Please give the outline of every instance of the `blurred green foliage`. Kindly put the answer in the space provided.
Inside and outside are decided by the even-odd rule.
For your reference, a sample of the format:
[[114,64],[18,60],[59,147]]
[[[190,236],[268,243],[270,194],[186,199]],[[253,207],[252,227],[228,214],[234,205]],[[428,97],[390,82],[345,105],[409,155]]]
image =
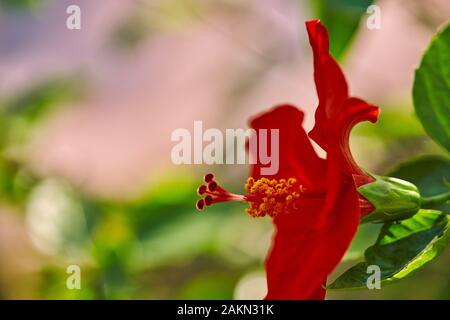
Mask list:
[[[32,172],[20,151],[33,137],[33,133],[53,113],[74,100],[83,98],[85,94],[78,77],[65,77],[48,80],[18,94],[18,98],[12,97],[2,100],[0,112],[4,135],[0,143],[0,197],[3,202],[24,210],[30,234],[39,246],[54,256],[40,273],[39,297],[49,299],[120,299],[133,297],[138,298],[195,298],[200,296],[214,298],[231,298],[243,266],[223,265],[223,249],[236,240],[233,236],[236,214],[243,211],[241,205],[212,208],[207,215],[196,213],[194,208],[196,184],[191,175],[173,176],[165,175],[162,181],[156,183],[138,199],[118,202],[114,200],[95,197],[73,188],[65,180],[49,177],[39,177]],[[83,271],[82,290],[67,290],[65,282],[67,278],[66,267],[71,263],[79,265]],[[178,273],[182,270],[184,275],[174,282],[170,271]],[[244,261],[244,266],[257,265],[253,256]],[[198,259],[207,260],[206,266],[199,264]]]
[[[119,48],[131,50],[135,48],[147,37],[151,36],[159,31],[162,31],[180,28],[198,21],[205,12],[210,3],[199,0],[168,0],[159,2],[143,1],[139,3],[135,10],[125,17],[117,26],[113,31],[112,36],[112,44]],[[218,0],[215,5],[221,4]]]
[[[415,184],[419,189],[422,196],[427,197],[435,196],[449,191],[450,173],[450,161],[447,157],[431,155],[433,156],[425,156],[403,163],[389,173],[389,175],[395,177],[409,181]],[[445,212],[450,214],[450,203],[444,203],[431,207],[431,208]]]
[[28,10],[37,8],[41,2],[41,0],[0,0],[0,9],[13,10]]
[[[82,271],[86,268],[96,274],[96,282],[87,282],[88,294],[79,298],[105,298],[120,299],[133,297],[150,298],[184,298],[189,299],[201,296],[205,298],[232,298],[234,288],[242,271],[238,271],[258,264],[254,257],[248,257],[241,266],[223,265],[223,249],[233,241],[234,223],[227,228],[227,224],[236,218],[236,214],[243,212],[242,207],[237,210],[234,206],[213,208],[206,214],[194,212],[193,202],[195,187],[192,180],[171,180],[169,184],[178,187],[165,189],[164,183],[157,189],[138,200],[127,203],[117,203],[101,200],[89,200],[81,193],[76,201],[84,209],[80,213],[88,223],[86,237],[72,238],[66,245],[78,245],[82,255],[76,258],[75,251],[62,247],[58,254],[66,260],[82,261],[86,258],[87,264],[82,266]],[[66,289],[64,282],[59,282],[59,298],[71,298],[73,293]],[[61,274],[62,269],[54,268],[46,271],[47,277],[52,271],[60,274],[52,277],[66,278]],[[174,274],[183,273],[182,279],[173,282]],[[78,229],[73,220],[68,223],[73,228]],[[198,259],[209,261],[199,264]],[[60,237],[68,236],[65,232]],[[167,282],[162,279],[168,277]],[[167,293],[167,289],[174,290]]]
[[84,88],[79,83],[83,83],[79,75],[67,77],[58,77],[45,80],[32,87],[25,90],[12,97],[6,97],[0,100],[0,124],[2,128],[2,134],[0,138],[0,200],[17,204],[24,202],[28,193],[37,181],[37,179],[24,161],[25,155],[24,149],[29,142],[36,130],[42,123],[46,119],[55,111],[66,103],[75,99],[80,99],[83,95]]

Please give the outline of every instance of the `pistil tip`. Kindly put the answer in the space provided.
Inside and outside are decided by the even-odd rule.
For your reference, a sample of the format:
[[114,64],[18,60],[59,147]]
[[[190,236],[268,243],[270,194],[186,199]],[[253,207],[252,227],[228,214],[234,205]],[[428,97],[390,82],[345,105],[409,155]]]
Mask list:
[[200,195],[201,195],[205,194],[207,190],[207,186],[203,185],[200,185],[197,190],[197,194]]
[[208,187],[207,187],[210,192],[213,192],[217,190],[217,182],[213,181],[212,181],[208,183]]
[[213,202],[213,197],[210,195],[206,195],[208,196],[205,196],[204,200],[204,204],[207,206],[210,206]]
[[211,182],[214,178],[214,175],[211,173],[209,173],[204,176],[204,181],[207,183]]
[[197,210],[202,211],[203,211],[205,205],[205,201],[203,199],[200,199],[196,202],[196,206]]

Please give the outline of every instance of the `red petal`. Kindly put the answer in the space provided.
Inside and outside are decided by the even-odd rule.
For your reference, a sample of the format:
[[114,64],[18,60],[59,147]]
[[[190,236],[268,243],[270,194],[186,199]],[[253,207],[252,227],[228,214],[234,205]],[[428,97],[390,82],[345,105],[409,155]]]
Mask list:
[[277,229],[272,248],[266,263],[268,286],[267,299],[322,299],[325,293],[322,287],[326,278],[341,260],[354,236],[359,224],[361,212],[359,205],[360,199],[356,186],[372,181],[371,177],[364,173],[353,160],[349,147],[349,137],[351,129],[358,123],[366,120],[376,122],[378,115],[378,108],[359,99],[348,97],[348,89],[343,73],[328,51],[328,33],[319,20],[306,22],[314,57],[315,80],[319,99],[319,103],[315,116],[315,125],[309,136],[319,144],[327,153],[326,199],[304,202],[296,214],[281,214],[274,219]]
[[314,220],[323,208],[323,201],[318,200],[305,202],[297,213],[291,214],[278,215],[275,219],[277,230],[270,253],[266,262],[268,293],[265,299],[324,299],[325,291],[322,286],[325,285],[326,277],[331,273],[342,258],[355,234],[359,221],[358,195],[355,188],[351,184],[343,187],[341,203],[333,210],[333,223],[322,229],[316,229]]
[[328,138],[330,136],[329,129],[332,125],[332,122],[335,117],[342,109],[343,102],[348,98],[348,87],[344,76],[339,66],[329,52],[329,44],[328,33],[326,29],[320,22],[320,19],[306,22],[307,29],[311,46],[313,50],[314,62],[314,77],[319,100],[319,104],[315,116],[315,125],[309,136],[321,146],[326,151],[329,145]]
[[[320,158],[315,152],[307,135],[302,126],[304,114],[296,107],[289,105],[281,105],[250,120],[250,126],[257,131],[260,129],[279,129],[279,170],[277,174],[268,178],[281,179],[295,178],[301,183],[310,190],[323,190],[326,172],[325,167],[325,160]],[[261,176],[260,169],[265,165],[258,163],[251,167],[251,176],[258,180]],[[270,151],[272,147],[269,139],[269,145],[268,147]]]

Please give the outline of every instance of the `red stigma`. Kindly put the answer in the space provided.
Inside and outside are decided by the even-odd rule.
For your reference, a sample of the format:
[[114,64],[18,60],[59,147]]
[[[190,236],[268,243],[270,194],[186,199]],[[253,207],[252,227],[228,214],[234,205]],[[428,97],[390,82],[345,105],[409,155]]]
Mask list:
[[203,199],[199,199],[196,203],[196,206],[197,210],[201,211],[203,210],[205,205],[205,201]]
[[207,189],[207,186],[203,185],[202,185],[198,187],[197,192],[198,195],[202,195],[206,193]]
[[196,206],[198,210],[203,210],[205,206],[210,206],[215,203],[221,202],[232,201],[244,201],[246,196],[231,193],[223,188],[214,180],[214,175],[211,173],[209,173],[204,176],[204,181],[207,185],[202,184],[198,187],[197,192],[200,196],[204,196],[202,199],[198,200]]
[[208,183],[208,188],[207,186],[208,191],[213,192],[215,192],[217,189],[217,182],[213,181],[212,181]]
[[206,206],[210,206],[213,202],[213,197],[211,195],[207,195],[206,197],[205,195],[204,202]]
[[209,173],[204,176],[204,181],[207,183],[211,182],[212,180],[213,182],[214,176],[212,173]]

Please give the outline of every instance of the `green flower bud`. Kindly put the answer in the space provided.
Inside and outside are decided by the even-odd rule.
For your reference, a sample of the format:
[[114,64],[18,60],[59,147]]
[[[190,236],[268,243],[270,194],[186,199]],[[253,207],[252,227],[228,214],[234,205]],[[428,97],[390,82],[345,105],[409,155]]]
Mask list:
[[372,222],[382,222],[400,220],[406,219],[412,216],[418,212],[421,206],[421,197],[418,189],[413,183],[396,178],[372,175],[376,180],[371,183],[363,185],[358,188],[358,192],[372,204],[375,208],[375,210],[361,218],[361,223]]

